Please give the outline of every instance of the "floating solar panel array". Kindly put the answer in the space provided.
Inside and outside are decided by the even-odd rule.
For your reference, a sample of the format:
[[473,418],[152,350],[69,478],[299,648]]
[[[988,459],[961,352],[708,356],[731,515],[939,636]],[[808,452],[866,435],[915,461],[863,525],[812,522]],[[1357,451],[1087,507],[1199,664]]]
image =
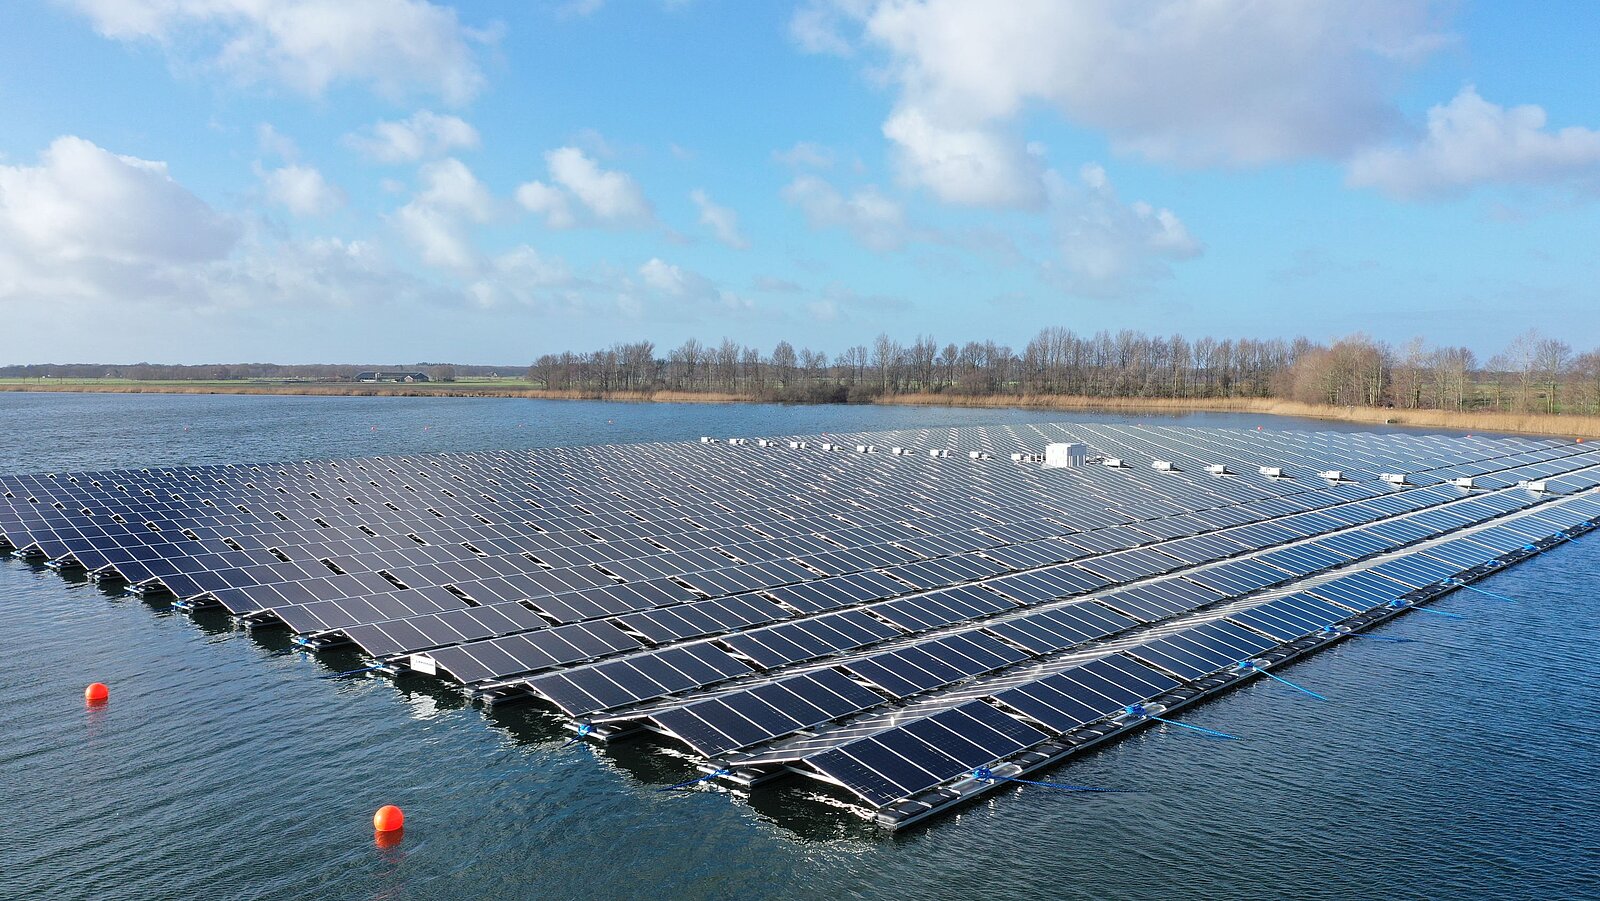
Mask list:
[[[191,608],[218,607],[254,625],[283,625],[312,647],[354,644],[387,672],[418,672],[452,680],[489,704],[533,698],[566,714],[579,734],[603,743],[649,732],[691,749],[723,783],[749,788],[795,774],[833,787],[891,829],[907,825],[1216,692],[1593,528],[1600,519],[1600,449],[1564,441],[1060,424],[451,454],[0,477],[0,547]],[[1042,468],[1046,444],[1086,444],[1081,465]]]

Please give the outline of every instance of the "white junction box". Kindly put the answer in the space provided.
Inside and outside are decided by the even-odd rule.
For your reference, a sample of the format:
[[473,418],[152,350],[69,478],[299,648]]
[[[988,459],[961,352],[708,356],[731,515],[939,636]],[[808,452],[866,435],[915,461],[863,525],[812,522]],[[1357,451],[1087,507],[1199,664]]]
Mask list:
[[1055,468],[1078,467],[1084,465],[1087,457],[1087,446],[1080,442],[1058,442],[1047,444],[1044,458],[1044,468]]

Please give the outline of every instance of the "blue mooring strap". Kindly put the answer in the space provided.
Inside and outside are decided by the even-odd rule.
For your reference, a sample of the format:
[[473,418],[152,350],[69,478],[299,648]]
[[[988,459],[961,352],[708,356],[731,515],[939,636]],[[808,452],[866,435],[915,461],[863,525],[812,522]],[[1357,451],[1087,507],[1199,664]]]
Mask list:
[[366,667],[347,671],[321,675],[317,678],[324,679],[336,679],[349,677],[379,670],[384,667],[381,663]]
[[592,724],[584,723],[579,725],[575,736],[563,744],[562,749],[579,742],[585,737],[592,733],[593,729]]
[[1158,716],[1146,714],[1147,718],[1160,722],[1189,729],[1210,736],[1227,740],[1236,740],[1235,736],[1222,732],[1178,721],[1168,719]]
[[1241,661],[1237,667],[1242,671],[1257,671],[1271,679],[1279,682],[1320,701],[1328,700],[1325,696],[1297,684],[1285,678],[1279,676],[1256,664],[1252,661]]
[[1466,618],[1463,614],[1421,606],[1409,602],[1405,602],[1398,600],[1390,602],[1387,606],[1393,609],[1412,609],[1419,610],[1440,616],[1451,618],[1461,619]]
[[1236,740],[1235,736],[1215,730],[1169,719],[1147,712],[1141,703],[1124,708],[1125,713],[1188,729],[1217,738],[1228,740]]
[[662,792],[678,790],[687,788],[731,774],[731,770],[724,768],[707,774],[695,779],[689,780],[659,789],[657,790]]
[[1457,619],[1462,619],[1466,618],[1464,614],[1458,613],[1426,607],[1416,607],[1418,610],[1440,616]]
[[1327,628],[1320,634],[1330,637],[1335,635],[1350,638],[1361,638],[1371,640],[1395,643],[1414,643],[1419,641],[1418,639],[1398,637],[1383,636],[1361,632],[1347,632],[1341,633],[1331,628]]
[[1007,782],[1051,788],[1057,790],[1073,792],[1106,793],[1132,793],[1132,790],[1109,789],[1024,779],[1020,778],[998,775],[987,767],[979,767],[972,772],[971,777],[979,781],[992,782]]
[[1452,585],[1454,587],[1466,589],[1495,599],[1511,603],[1518,603],[1517,599],[1455,580],[1447,580],[1446,584]]

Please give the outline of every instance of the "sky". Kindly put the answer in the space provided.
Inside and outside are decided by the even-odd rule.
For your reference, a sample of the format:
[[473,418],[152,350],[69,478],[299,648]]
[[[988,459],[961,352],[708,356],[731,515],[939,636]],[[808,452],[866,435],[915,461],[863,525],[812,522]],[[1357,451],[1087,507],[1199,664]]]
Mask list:
[[524,365],[542,354],[650,339],[663,351],[690,337],[771,347],[781,339],[834,354],[879,335],[1023,344],[1043,327],[1328,340],[1359,331],[1398,344],[1415,337],[1491,355],[1531,326],[1587,351],[1600,343],[1600,6],[1585,1],[1524,4],[1387,0],[476,0],[12,0],[0,11],[0,362],[450,362]]

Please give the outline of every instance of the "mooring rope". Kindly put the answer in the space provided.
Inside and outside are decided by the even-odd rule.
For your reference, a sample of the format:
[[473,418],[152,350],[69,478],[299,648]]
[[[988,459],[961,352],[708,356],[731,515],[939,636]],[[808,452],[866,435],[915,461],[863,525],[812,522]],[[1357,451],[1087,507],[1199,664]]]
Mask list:
[[377,664],[367,667],[346,671],[321,675],[317,677],[320,679],[335,679],[349,677],[379,670],[383,668],[383,664]]
[[1321,637],[1328,638],[1338,636],[1349,638],[1360,638],[1395,643],[1414,643],[1419,641],[1418,639],[1397,637],[1383,636],[1368,633],[1356,632],[1340,632],[1332,628],[1326,628],[1320,633]]
[[1387,606],[1393,609],[1415,609],[1441,616],[1458,619],[1462,619],[1466,618],[1463,614],[1420,606],[1416,604],[1397,599],[1390,602]]
[[1519,603],[1515,598],[1452,579],[1446,580],[1446,584],[1454,587],[1466,589],[1495,599],[1510,603]]
[[665,787],[657,790],[663,792],[684,789],[722,777],[727,776],[731,774],[731,770],[723,768],[702,776],[698,778],[689,780]]
[[1242,671],[1255,671],[1320,701],[1328,700],[1325,696],[1297,684],[1287,679],[1277,675],[1251,661],[1241,661],[1237,667]]
[[565,748],[571,745],[579,742],[593,731],[593,724],[584,723],[579,725],[575,736],[564,743],[561,747]]
[[971,777],[979,781],[992,782],[1009,782],[1050,788],[1063,791],[1076,792],[1103,793],[1132,793],[1137,790],[1108,789],[1025,779],[995,774],[989,767],[980,767],[971,772]]
[[1142,705],[1133,705],[1125,708],[1126,713],[1155,721],[1188,729],[1217,738],[1228,740],[1236,740],[1236,736],[1223,732],[1191,724],[1169,719],[1147,712]]

